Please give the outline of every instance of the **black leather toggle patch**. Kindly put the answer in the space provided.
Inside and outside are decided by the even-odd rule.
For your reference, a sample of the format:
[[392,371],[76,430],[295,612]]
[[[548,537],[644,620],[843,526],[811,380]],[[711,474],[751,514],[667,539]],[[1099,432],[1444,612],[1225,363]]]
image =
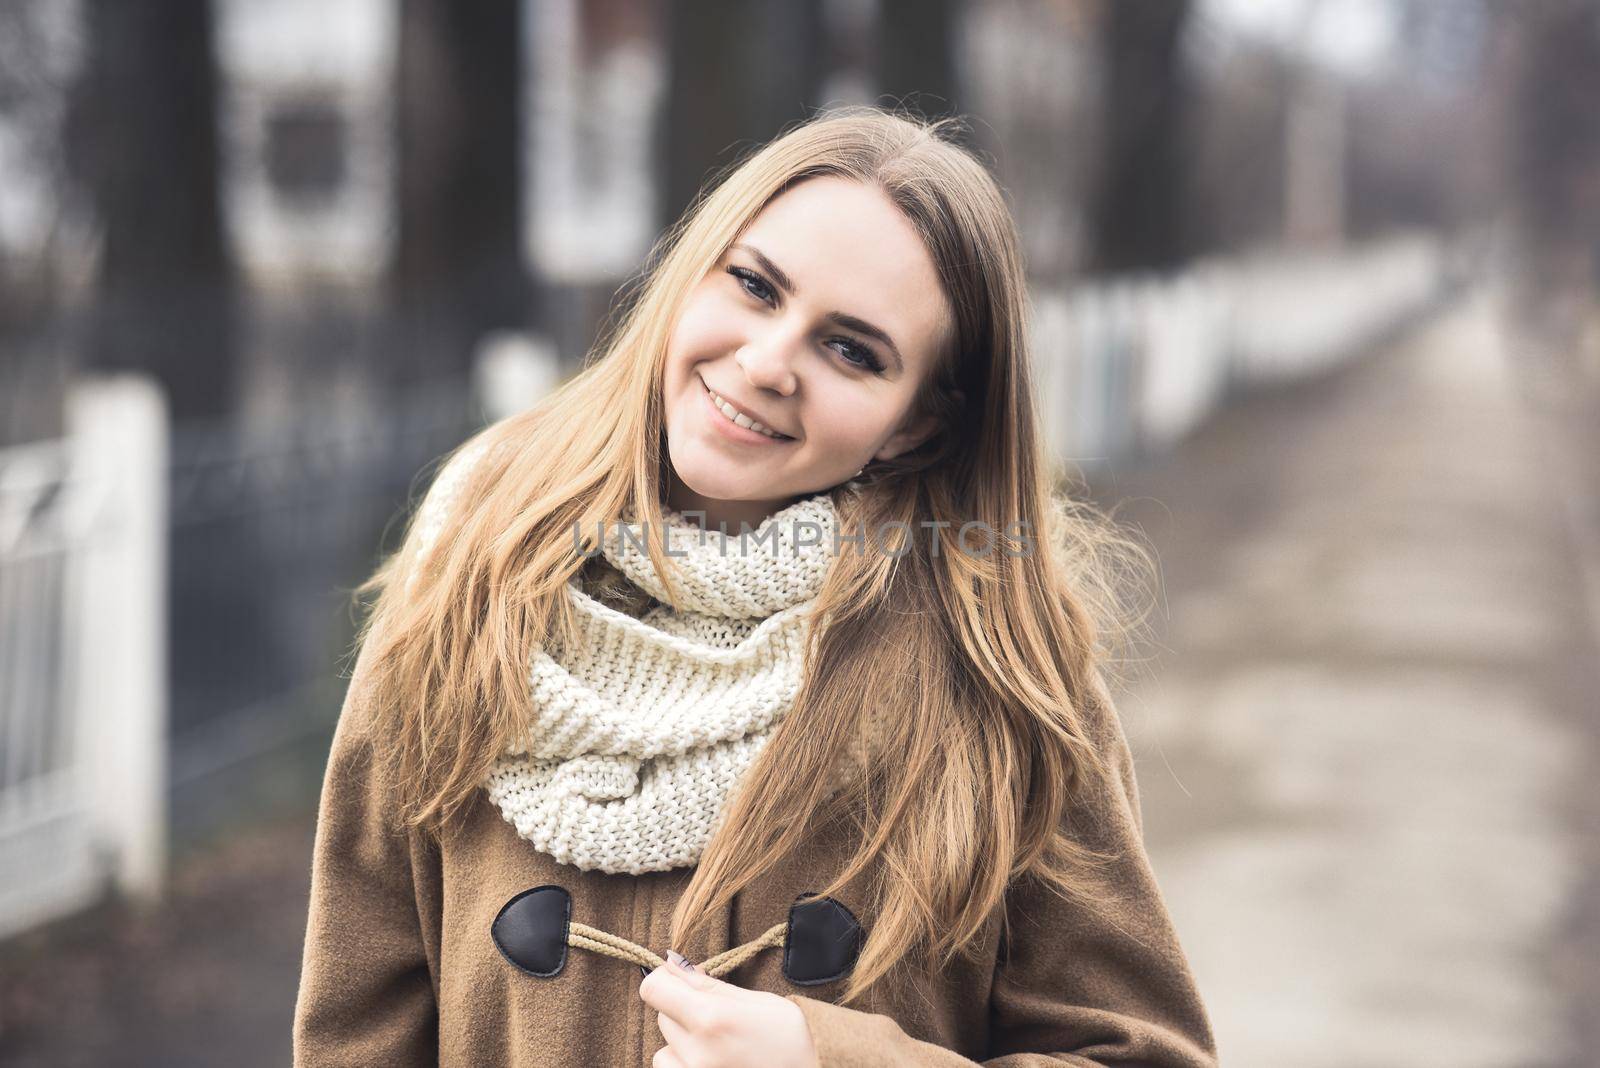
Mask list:
[[784,976],[797,985],[816,985],[840,978],[854,965],[864,941],[864,932],[853,914],[841,902],[806,891],[791,905],[783,965]]
[[541,978],[553,977],[561,972],[566,960],[571,907],[570,893],[558,885],[545,885],[523,891],[512,898],[501,908],[491,927],[491,934],[502,955],[519,969]]

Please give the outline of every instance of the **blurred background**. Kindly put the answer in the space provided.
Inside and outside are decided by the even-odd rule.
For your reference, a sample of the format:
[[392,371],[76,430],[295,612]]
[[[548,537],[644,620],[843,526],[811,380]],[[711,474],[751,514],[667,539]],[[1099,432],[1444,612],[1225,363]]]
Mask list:
[[288,1064],[316,804],[356,620],[348,593],[380,558],[444,451],[578,369],[618,290],[707,178],[794,121],[844,103],[906,104],[930,116],[958,112],[1010,195],[1027,248],[1042,409],[1052,450],[1159,553],[1163,584],[1150,647],[1118,697],[1137,760],[1149,850],[1230,1066],[1594,1065],[1600,1054],[1600,422],[1600,3],[1593,0],[681,0],[159,0],[7,0],[0,4],[0,1063],[11,1066]]

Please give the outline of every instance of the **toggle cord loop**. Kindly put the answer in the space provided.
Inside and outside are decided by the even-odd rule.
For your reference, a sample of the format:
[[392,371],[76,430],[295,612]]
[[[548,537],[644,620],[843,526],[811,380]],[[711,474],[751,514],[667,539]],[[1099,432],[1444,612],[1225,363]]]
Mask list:
[[[569,945],[638,964],[645,972],[666,963],[665,959],[647,948],[620,936],[577,922],[570,922],[567,941]],[[700,971],[718,978],[732,971],[766,948],[783,946],[786,938],[788,923],[777,923],[755,939],[712,956],[697,966]]]

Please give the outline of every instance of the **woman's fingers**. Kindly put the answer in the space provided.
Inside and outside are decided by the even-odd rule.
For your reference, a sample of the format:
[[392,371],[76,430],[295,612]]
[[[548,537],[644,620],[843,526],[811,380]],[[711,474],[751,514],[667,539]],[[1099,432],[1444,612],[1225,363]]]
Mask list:
[[639,992],[642,999],[649,1005],[692,1032],[703,1023],[704,1009],[702,1005],[704,992],[697,988],[695,981],[710,979],[698,973],[684,972],[669,964],[658,967],[641,981]]
[[689,1052],[693,1042],[693,1037],[685,1028],[670,1017],[663,1013],[657,1012],[657,1018],[658,1028],[664,1038],[675,1051]]
[[685,1062],[676,1055],[671,1048],[663,1046],[652,1058],[652,1068],[686,1068]]

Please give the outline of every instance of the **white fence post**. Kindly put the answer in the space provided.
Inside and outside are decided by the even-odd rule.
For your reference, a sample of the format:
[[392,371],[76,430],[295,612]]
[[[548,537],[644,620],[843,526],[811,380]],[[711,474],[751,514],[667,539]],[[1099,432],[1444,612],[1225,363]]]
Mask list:
[[92,531],[82,548],[80,579],[73,585],[81,602],[68,606],[80,634],[74,645],[80,707],[76,709],[79,770],[91,833],[109,846],[112,879],[130,897],[151,900],[162,894],[167,856],[167,614],[166,610],[168,433],[164,395],[155,383],[140,375],[87,379],[72,387],[65,412],[78,475],[103,506],[95,510],[112,518],[113,528]]
[[492,423],[534,406],[560,384],[559,358],[554,348],[546,339],[515,331],[495,331],[481,339],[476,347],[472,376],[475,400],[486,421]]

